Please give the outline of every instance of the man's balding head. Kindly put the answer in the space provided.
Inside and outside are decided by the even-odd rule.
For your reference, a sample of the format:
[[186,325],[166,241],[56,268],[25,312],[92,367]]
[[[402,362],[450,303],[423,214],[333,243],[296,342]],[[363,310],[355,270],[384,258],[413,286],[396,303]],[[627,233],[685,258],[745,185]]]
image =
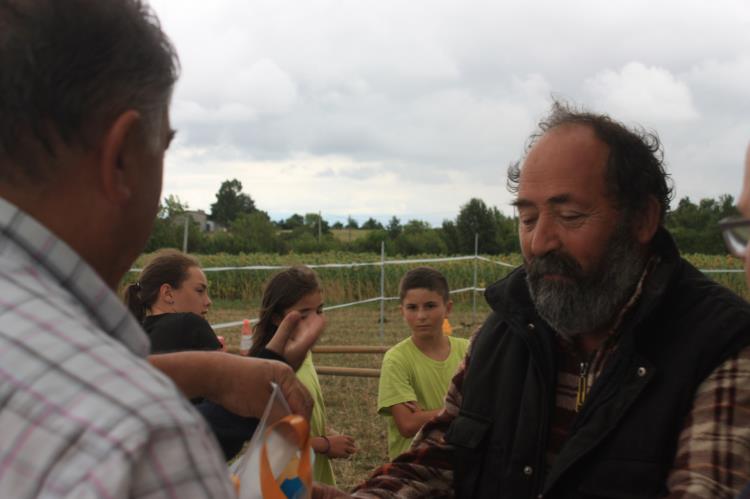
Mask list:
[[139,0],[0,0],[0,133],[0,182],[11,185],[40,184],[55,175],[58,147],[87,149],[95,144],[111,122],[126,109],[136,110],[141,115],[141,131],[149,137],[157,137],[178,71],[178,61],[174,49],[150,9]]
[[[538,132],[532,134],[527,144],[526,153],[548,132],[561,127],[579,125],[590,128],[598,139],[608,147],[608,156],[604,173],[608,194],[629,223],[641,215],[654,200],[659,204],[659,218],[662,225],[672,197],[671,181],[664,168],[660,141],[656,134],[639,129],[632,129],[606,115],[598,114],[577,110],[561,102],[555,102],[549,115],[540,122]],[[508,172],[508,189],[517,194],[521,174],[522,161],[510,165]]]

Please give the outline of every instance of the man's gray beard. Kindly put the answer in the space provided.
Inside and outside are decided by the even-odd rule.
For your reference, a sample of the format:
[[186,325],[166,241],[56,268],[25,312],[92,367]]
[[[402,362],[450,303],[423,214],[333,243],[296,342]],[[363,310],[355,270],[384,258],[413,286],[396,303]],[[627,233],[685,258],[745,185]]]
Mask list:
[[[525,263],[527,286],[538,313],[556,332],[569,339],[580,334],[599,330],[610,323],[632,295],[644,269],[646,257],[628,228],[621,226],[609,241],[600,262],[586,274],[576,260],[564,252],[549,253]],[[544,278],[544,274],[555,274],[570,278],[550,280]]]

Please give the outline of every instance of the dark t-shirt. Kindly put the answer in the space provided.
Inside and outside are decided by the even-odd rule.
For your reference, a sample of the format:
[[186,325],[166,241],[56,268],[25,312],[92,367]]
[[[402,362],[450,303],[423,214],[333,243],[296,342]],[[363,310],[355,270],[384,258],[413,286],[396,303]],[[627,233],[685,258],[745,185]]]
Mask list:
[[151,353],[155,354],[173,352],[203,350],[218,350],[222,348],[215,333],[207,321],[198,315],[191,313],[167,313],[158,315],[147,316],[143,322],[143,326],[151,341]]
[[[190,313],[169,313],[146,317],[142,325],[151,340],[151,353],[155,354],[171,352],[203,350],[219,350],[221,345],[209,323],[200,316]],[[192,401],[196,408],[204,417],[213,431],[227,460],[233,458],[242,448],[245,442],[251,438],[258,423],[258,419],[239,416],[225,409],[221,406],[209,400],[193,399]],[[257,356],[261,358],[286,362],[283,357],[270,350],[264,348]]]

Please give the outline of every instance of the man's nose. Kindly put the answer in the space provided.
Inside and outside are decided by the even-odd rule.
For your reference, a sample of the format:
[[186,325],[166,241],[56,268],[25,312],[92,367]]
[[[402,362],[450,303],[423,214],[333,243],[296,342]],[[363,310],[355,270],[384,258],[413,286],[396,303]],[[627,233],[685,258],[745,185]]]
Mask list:
[[544,215],[540,215],[534,227],[531,237],[531,252],[533,256],[539,256],[544,255],[561,248],[561,243],[558,232],[558,227],[553,217]]

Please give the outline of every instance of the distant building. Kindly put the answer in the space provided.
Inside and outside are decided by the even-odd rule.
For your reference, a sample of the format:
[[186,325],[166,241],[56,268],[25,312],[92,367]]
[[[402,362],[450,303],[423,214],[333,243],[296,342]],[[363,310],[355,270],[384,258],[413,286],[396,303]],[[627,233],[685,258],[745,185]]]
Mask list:
[[174,217],[174,224],[184,224],[185,216],[189,216],[191,220],[197,224],[203,232],[213,232],[224,228],[220,225],[213,221],[208,219],[208,215],[202,210],[187,210],[182,214]]

